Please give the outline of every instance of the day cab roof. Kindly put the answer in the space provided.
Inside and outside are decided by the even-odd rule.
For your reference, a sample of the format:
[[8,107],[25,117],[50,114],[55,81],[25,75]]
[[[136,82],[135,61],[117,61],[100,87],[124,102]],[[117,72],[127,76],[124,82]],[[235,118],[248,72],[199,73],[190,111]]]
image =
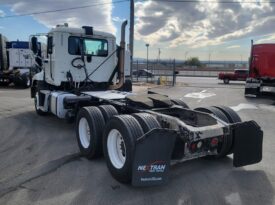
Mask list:
[[264,44],[254,44],[253,47],[253,54],[261,53],[264,52],[275,53],[275,44],[273,43],[266,43]]
[[[64,33],[70,33],[72,35],[82,36],[83,35],[84,37],[85,33],[85,30],[82,28],[76,28],[65,26],[61,25],[63,26],[58,26],[52,29],[51,30],[49,33],[59,32]],[[105,32],[94,30],[93,31],[93,35],[97,36],[101,36],[105,38],[114,38],[115,40],[115,36],[113,34]]]

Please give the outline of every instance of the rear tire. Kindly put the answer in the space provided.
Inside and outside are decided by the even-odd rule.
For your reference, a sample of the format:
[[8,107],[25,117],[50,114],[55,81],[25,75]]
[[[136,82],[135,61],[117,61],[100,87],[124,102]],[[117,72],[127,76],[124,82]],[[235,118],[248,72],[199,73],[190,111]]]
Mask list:
[[11,82],[8,80],[4,81],[0,81],[0,86],[9,86]]
[[156,119],[155,117],[150,114],[146,113],[137,113],[133,114],[133,117],[138,121],[142,128],[144,133],[146,133],[153,129],[157,128],[161,128],[161,127],[159,123]]
[[228,107],[224,106],[214,106],[218,109],[225,114],[228,119],[230,123],[235,123],[242,122],[242,121],[239,115],[232,109]]
[[[224,136],[223,137],[223,142],[219,145],[218,150],[218,154],[213,156],[209,156],[206,158],[212,159],[223,158],[232,153],[230,152],[233,144],[233,140],[231,135],[226,135]],[[194,109],[201,112],[203,112],[215,115],[216,116],[225,122],[230,123],[229,119],[227,118],[225,114],[215,107],[210,107],[206,108],[201,107]]]
[[224,113],[217,108],[215,107],[211,107],[203,108],[205,107],[201,107],[194,109],[201,112],[210,113],[208,114],[213,114],[225,122],[230,123],[230,122]]
[[101,112],[100,112],[99,108],[90,106],[92,107],[84,107],[80,109],[77,116],[76,125],[76,133],[78,145],[82,155],[89,159],[91,159],[99,157],[102,155],[102,136],[105,124],[105,122]]
[[104,155],[106,160],[107,166],[113,177],[120,182],[125,183],[130,183],[132,178],[132,166],[134,158],[135,148],[136,144],[136,140],[144,134],[142,128],[138,122],[133,116],[129,115],[121,115],[119,116],[113,116],[107,124],[104,131],[103,140],[103,145]]
[[110,105],[102,105],[98,107],[100,110],[104,118],[106,124],[108,122],[110,118],[116,115],[118,115],[118,111],[117,110],[114,106]]
[[190,108],[185,102],[180,99],[172,99],[170,100],[174,103],[173,104],[181,106],[184,108],[190,109],[188,108]]
[[[224,106],[216,106],[216,108],[220,110],[225,114],[228,119],[230,123],[235,123],[242,122],[242,121],[239,115],[232,109],[228,107]],[[233,148],[234,142],[234,138],[232,138],[232,144],[228,152],[228,154],[232,154],[233,152],[234,146]]]

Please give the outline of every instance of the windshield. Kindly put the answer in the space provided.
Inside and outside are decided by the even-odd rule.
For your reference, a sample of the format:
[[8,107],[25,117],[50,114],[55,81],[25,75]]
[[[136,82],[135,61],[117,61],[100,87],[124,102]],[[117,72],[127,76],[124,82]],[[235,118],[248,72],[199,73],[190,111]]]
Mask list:
[[74,55],[81,55],[81,48],[83,48],[84,55],[90,55],[95,56],[104,57],[108,56],[108,41],[105,39],[96,39],[88,38],[72,37],[73,36],[69,37],[69,44],[68,49],[69,54]]

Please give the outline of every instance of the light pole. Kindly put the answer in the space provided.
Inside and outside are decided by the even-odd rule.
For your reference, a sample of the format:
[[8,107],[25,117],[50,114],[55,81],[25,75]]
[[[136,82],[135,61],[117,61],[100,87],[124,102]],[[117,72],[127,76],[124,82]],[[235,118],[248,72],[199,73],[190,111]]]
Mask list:
[[185,54],[185,61],[187,61],[187,56],[189,52],[190,51],[186,51]]
[[212,53],[210,51],[209,54],[209,64],[210,66],[211,58]]
[[149,63],[149,44],[148,43],[146,44],[147,50],[147,84],[148,82],[148,77]]
[[158,48],[158,63],[160,63],[160,60],[161,50],[162,49]]
[[130,55],[131,65],[130,69],[131,75],[131,80],[132,78],[133,63],[134,49],[134,15],[135,11],[134,6],[134,0],[131,0],[130,5],[130,32],[129,39],[130,49],[131,57]]

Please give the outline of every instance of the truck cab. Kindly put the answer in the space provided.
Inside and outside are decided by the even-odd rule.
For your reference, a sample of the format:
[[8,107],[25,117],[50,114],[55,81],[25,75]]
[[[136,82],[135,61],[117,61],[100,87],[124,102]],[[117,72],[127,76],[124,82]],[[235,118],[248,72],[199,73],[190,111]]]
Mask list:
[[223,80],[224,84],[229,84],[230,81],[245,81],[247,79],[248,75],[248,70],[246,69],[235,69],[234,72],[219,73],[218,78],[221,80]]
[[[35,58],[36,58],[29,46],[29,41],[8,41],[7,38],[0,34],[0,85],[7,86],[12,83],[17,86],[26,87],[26,88],[30,86],[30,76],[36,72],[36,68],[35,64],[36,64]],[[37,41],[37,57],[41,57],[41,43]]]
[[259,44],[253,45],[253,42],[252,42],[250,62],[249,69],[249,77],[246,82],[245,95],[248,96],[258,96],[264,94],[275,94],[275,44]]
[[[93,27],[84,26],[81,28],[70,28],[67,24],[59,25],[52,29],[47,35],[47,54],[45,59],[43,59],[43,71],[33,78],[33,86],[36,86],[38,81],[43,81],[45,85],[65,88],[65,90],[71,90],[84,86],[84,84],[93,86],[96,89],[106,89],[110,83],[115,84],[116,82],[117,73],[119,48],[116,44],[116,40],[115,36],[109,33],[94,30]],[[124,75],[130,76],[130,67],[129,52],[125,52],[124,63],[125,67],[125,71]]]

